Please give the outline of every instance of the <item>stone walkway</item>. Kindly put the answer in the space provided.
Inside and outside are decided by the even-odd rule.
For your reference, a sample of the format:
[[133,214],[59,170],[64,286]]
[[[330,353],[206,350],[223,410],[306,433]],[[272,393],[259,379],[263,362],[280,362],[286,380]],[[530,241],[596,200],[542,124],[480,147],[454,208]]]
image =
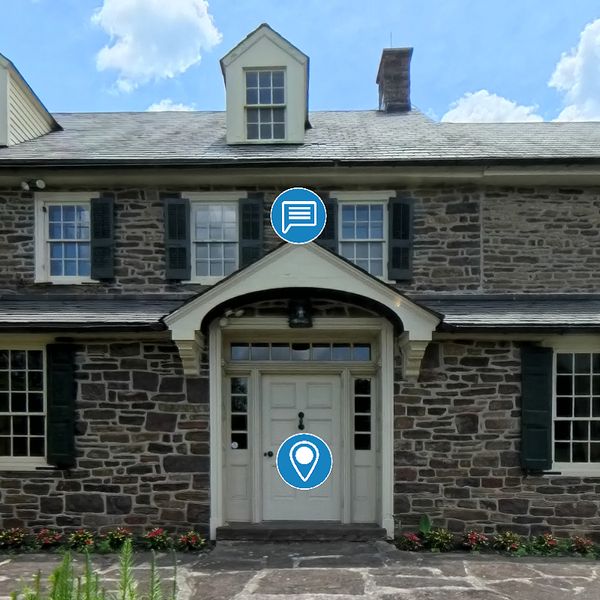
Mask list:
[[[442,555],[401,553],[385,542],[363,543],[267,543],[221,542],[211,553],[199,556],[178,555],[178,600],[189,600],[371,600],[600,600],[600,562],[574,558],[544,559],[537,558],[515,559],[496,556],[469,556],[462,554]],[[22,555],[0,559],[0,598],[4,599],[40,568],[46,575],[59,563],[59,557],[50,555]],[[94,565],[110,588],[116,589],[117,567],[115,557],[95,556]],[[148,554],[136,555],[136,572],[144,592],[149,567]],[[172,574],[171,557],[162,555],[159,559],[160,570],[167,589]]]

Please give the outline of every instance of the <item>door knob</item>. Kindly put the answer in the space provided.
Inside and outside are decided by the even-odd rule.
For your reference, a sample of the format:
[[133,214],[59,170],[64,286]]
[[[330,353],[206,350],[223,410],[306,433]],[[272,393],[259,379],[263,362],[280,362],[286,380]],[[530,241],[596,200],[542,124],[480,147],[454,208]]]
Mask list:
[[303,420],[304,420],[304,412],[299,412],[298,415],[299,419],[298,428],[300,430],[304,430],[305,428]]
[[266,451],[268,452],[264,452],[264,456],[267,457],[273,457],[273,451]]

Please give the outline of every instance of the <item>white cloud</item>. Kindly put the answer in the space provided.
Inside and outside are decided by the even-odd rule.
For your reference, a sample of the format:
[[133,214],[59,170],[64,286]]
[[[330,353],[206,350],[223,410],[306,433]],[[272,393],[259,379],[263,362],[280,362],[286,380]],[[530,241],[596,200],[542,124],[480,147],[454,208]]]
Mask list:
[[482,89],[473,93],[467,93],[461,98],[452,104],[450,108],[442,117],[442,122],[504,122],[543,121],[542,117],[536,113],[537,107],[520,105],[511,100]]
[[95,11],[92,20],[110,35],[111,41],[98,52],[96,62],[98,70],[114,69],[118,72],[117,89],[124,92],[130,92],[140,85],[156,80],[175,77],[200,61],[202,52],[211,48],[220,42],[222,37],[208,11],[209,7],[207,0],[103,0],[102,6]]
[[562,54],[549,81],[549,85],[564,93],[566,106],[555,120],[567,121],[600,120],[600,18],[586,25],[581,33],[578,45],[568,52]]
[[165,98],[149,106],[146,110],[149,112],[178,111],[178,112],[187,111],[194,111],[194,105],[186,105],[182,103],[176,103],[169,98]]

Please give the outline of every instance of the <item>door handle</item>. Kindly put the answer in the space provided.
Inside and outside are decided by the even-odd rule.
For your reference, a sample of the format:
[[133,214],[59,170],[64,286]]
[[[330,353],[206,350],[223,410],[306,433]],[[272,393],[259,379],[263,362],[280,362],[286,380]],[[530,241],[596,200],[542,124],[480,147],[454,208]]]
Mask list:
[[298,414],[299,420],[298,429],[300,430],[304,430],[305,428],[303,420],[304,420],[304,412],[299,412]]
[[263,455],[266,457],[273,457],[274,454],[273,451],[267,451],[266,453],[265,451]]

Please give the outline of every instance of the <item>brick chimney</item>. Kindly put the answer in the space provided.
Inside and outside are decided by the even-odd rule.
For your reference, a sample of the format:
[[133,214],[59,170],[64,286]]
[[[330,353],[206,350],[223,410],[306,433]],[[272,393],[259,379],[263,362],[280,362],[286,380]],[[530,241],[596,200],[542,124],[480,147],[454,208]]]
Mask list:
[[376,81],[379,87],[379,109],[388,112],[406,112],[411,110],[410,91],[410,65],[413,48],[389,48],[383,50]]

